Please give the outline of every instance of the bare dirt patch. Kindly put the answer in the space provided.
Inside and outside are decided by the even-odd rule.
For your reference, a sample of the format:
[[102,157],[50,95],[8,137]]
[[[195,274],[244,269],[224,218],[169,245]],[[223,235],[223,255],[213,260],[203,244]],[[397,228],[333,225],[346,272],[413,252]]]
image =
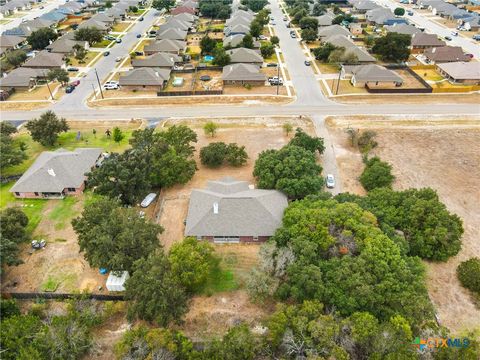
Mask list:
[[387,102],[392,102],[404,104],[456,104],[460,103],[477,104],[480,102],[480,93],[474,93],[472,94],[447,94],[443,95],[435,94],[434,95],[426,94],[402,95],[392,95],[388,94],[382,95],[375,95],[343,96],[335,97],[335,101],[342,103],[356,103],[363,104],[367,103],[374,104],[383,104]]
[[[299,126],[312,134],[314,129],[308,120],[300,120],[296,117],[260,118],[229,118],[188,120],[184,119],[169,120],[167,124],[180,123],[187,125],[193,129],[198,135],[198,141],[196,148],[195,159],[197,163],[198,170],[190,182],[185,185],[179,185],[163,190],[160,201],[164,202],[161,207],[161,214],[158,218],[161,225],[165,228],[165,232],[160,236],[161,243],[168,249],[175,242],[183,239],[184,227],[183,223],[186,218],[188,206],[188,201],[192,189],[205,187],[208,180],[217,179],[227,176],[231,176],[241,180],[245,180],[254,183],[254,179],[252,173],[255,160],[261,151],[271,148],[278,149],[285,145],[291,139],[283,133],[282,124],[288,121],[295,127]],[[217,169],[211,169],[204,166],[200,163],[199,155],[200,149],[212,142],[221,142],[230,143],[234,142],[240,145],[244,145],[249,156],[249,160],[246,165],[238,168],[229,166],[224,166]],[[201,126],[208,120],[216,122],[220,127],[215,137],[206,137]]]
[[29,102],[11,102],[7,101],[5,102],[0,102],[0,111],[5,111],[34,110],[44,108],[52,104],[51,103],[51,102],[46,101],[42,102],[33,102],[35,101]]
[[441,323],[457,334],[465,330],[471,330],[480,327],[480,309],[476,307],[470,295],[459,283],[456,277],[456,268],[460,262],[475,256],[480,256],[480,244],[479,240],[480,218],[478,207],[480,192],[478,185],[480,181],[480,127],[478,118],[454,117],[450,118],[380,117],[339,117],[327,119],[329,130],[335,140],[335,149],[342,176],[344,190],[362,194],[363,190],[357,179],[363,168],[358,152],[351,147],[344,131],[348,126],[363,129],[371,129],[377,132],[378,147],[374,152],[392,165],[395,178],[394,188],[400,190],[411,188],[431,187],[437,191],[441,199],[447,206],[449,210],[457,214],[463,219],[465,231],[462,250],[457,256],[444,263],[427,263],[427,284],[430,296],[437,310]]

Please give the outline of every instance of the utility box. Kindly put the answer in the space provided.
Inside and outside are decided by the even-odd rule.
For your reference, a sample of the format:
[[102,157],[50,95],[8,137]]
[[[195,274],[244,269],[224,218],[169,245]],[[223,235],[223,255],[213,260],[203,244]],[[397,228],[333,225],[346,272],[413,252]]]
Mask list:
[[115,275],[114,272],[110,272],[106,282],[106,287],[108,291],[115,292],[125,291],[125,283],[128,279],[130,274],[126,271],[122,271],[124,272],[121,272],[120,276]]

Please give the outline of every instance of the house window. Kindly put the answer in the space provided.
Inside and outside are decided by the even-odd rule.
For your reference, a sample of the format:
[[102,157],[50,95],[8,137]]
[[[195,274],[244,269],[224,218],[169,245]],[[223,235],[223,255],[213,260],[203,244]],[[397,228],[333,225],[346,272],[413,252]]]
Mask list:
[[253,241],[258,241],[258,236],[253,236]]
[[67,191],[70,192],[74,192],[77,190],[74,188],[67,188]]
[[36,196],[39,196],[39,193],[38,192],[34,192],[35,197]]
[[15,192],[16,197],[17,196],[20,196],[20,193],[19,192]]

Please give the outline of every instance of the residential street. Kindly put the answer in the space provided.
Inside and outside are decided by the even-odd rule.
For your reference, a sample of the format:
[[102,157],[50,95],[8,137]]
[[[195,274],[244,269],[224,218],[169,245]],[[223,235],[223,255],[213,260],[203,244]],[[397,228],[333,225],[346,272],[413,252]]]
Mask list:
[[138,21],[138,18],[135,24],[122,39],[122,43],[114,45],[106,50],[110,52],[110,56],[102,57],[87,74],[86,76],[80,79],[80,85],[76,87],[75,91],[70,94],[66,94],[59,102],[53,105],[52,109],[57,112],[67,111],[74,109],[88,109],[85,103],[87,99],[93,92],[92,84],[98,91],[98,83],[95,71],[96,68],[101,83],[104,78],[108,75],[117,64],[114,60],[118,57],[127,57],[135,43],[139,41],[136,34],[144,34],[153,24],[157,18],[154,14],[158,11],[151,9],[143,15],[144,21]]
[[21,24],[23,19],[28,20],[32,20],[59,7],[67,2],[64,0],[53,0],[46,3],[41,3],[45,7],[41,10],[40,7],[30,10],[25,10],[26,14],[25,16],[17,18],[13,18],[11,21],[6,24],[0,26],[0,33],[3,33],[3,31],[11,29],[17,27]]
[[[452,37],[452,41],[447,41],[447,45],[462,47],[465,52],[473,54],[475,58],[480,59],[480,43],[471,38],[467,38],[460,35],[455,37],[450,32],[455,29],[450,29],[435,22],[424,16],[413,8],[412,10],[414,14],[413,16],[404,15],[407,19],[414,23],[419,27],[425,28],[425,32],[437,35],[442,38],[446,36]],[[393,10],[398,7],[402,7],[403,5],[393,0],[373,0],[378,4],[384,6]]]

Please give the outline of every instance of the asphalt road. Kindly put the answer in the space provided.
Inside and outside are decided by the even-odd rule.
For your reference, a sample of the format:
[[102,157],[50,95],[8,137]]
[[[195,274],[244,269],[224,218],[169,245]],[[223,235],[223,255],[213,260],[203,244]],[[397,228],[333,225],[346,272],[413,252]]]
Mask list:
[[75,109],[89,111],[85,103],[87,99],[93,92],[93,87],[98,90],[98,84],[96,71],[101,84],[103,79],[107,76],[117,64],[114,60],[118,57],[124,57],[128,56],[132,48],[139,40],[135,35],[140,34],[145,35],[146,31],[152,26],[157,17],[154,14],[158,11],[151,9],[143,15],[144,21],[136,21],[135,25],[123,36],[121,44],[115,44],[111,47],[104,50],[110,52],[109,56],[103,57],[95,63],[94,68],[90,69],[85,77],[80,79],[80,84],[72,93],[64,95],[61,100],[53,105],[52,109],[59,113]]
[[37,8],[29,10],[25,10],[26,15],[22,17],[18,18],[14,18],[8,23],[0,26],[0,33],[3,33],[3,31],[11,29],[17,27],[22,23],[22,19],[32,20],[59,7],[61,5],[65,4],[66,0],[54,0],[47,3],[41,3],[44,7],[43,9]]
[[[453,39],[450,41],[446,41],[447,45],[462,47],[465,52],[473,54],[475,58],[480,59],[480,44],[471,38],[468,38],[460,35],[458,36],[452,36],[451,32],[456,29],[448,28],[433,21],[414,9],[411,9],[415,15],[411,16],[405,15],[405,18],[414,23],[419,27],[425,28],[425,32],[438,35],[442,38],[449,36]],[[391,9],[392,11],[398,7],[403,7],[403,5],[393,0],[373,0],[378,4]]]
[[287,68],[297,96],[297,104],[315,104],[319,105],[324,104],[331,104],[332,102],[325,97],[321,90],[312,68],[303,64],[306,58],[298,38],[291,38],[290,33],[291,29],[286,27],[287,22],[283,21],[284,16],[279,6],[278,1],[271,1],[270,5],[271,11],[271,17],[274,18],[275,23],[274,27],[275,33],[280,39],[280,45]]

